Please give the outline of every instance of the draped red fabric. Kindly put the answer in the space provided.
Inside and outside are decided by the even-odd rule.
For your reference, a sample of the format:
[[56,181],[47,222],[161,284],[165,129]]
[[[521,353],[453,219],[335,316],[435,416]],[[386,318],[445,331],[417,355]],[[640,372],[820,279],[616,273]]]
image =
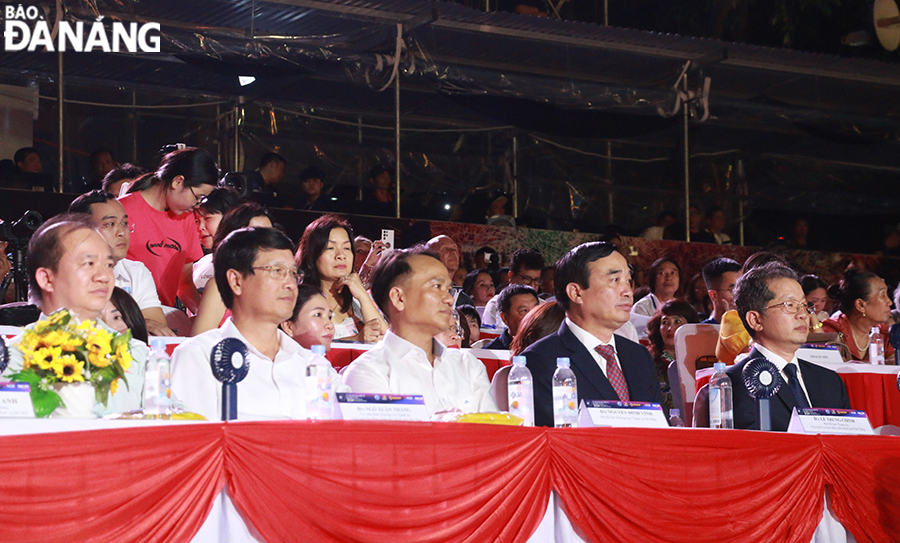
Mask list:
[[61,542],[188,541],[200,528],[224,483],[222,429],[215,425],[189,425],[8,436],[0,439],[0,540],[21,542]]
[[832,436],[824,440],[825,454],[825,482],[831,486],[831,508],[834,514],[859,542],[900,542],[900,450],[900,439],[894,437],[872,436]]
[[570,520],[591,541],[682,541],[719,543],[756,541],[809,543],[824,511],[820,443],[814,437],[744,431],[698,430],[691,431],[598,428],[589,429],[555,430],[550,438],[554,487],[562,499]]
[[267,541],[378,542],[502,542],[525,541],[539,525],[548,504],[550,484],[546,443],[547,431],[542,429],[464,424],[319,421],[314,422],[248,423],[227,425],[227,459],[229,492],[236,505]]
[[854,409],[865,410],[872,426],[876,428],[885,424],[900,426],[900,392],[897,385],[897,375],[861,373],[849,373],[845,374],[839,374],[847,388],[851,405]]

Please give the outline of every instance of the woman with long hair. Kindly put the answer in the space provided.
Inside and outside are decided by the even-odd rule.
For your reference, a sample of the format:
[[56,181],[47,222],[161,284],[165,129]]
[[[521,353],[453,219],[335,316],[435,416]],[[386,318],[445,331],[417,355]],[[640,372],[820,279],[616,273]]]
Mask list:
[[319,289],[326,299],[335,327],[334,339],[367,343],[376,343],[384,334],[388,328],[357,273],[353,271],[354,256],[354,237],[349,223],[336,215],[328,214],[320,217],[306,227],[295,256],[295,262],[304,276],[303,283]]
[[154,278],[160,300],[164,306],[174,307],[176,295],[191,311],[196,311],[199,297],[192,281],[192,265],[204,255],[192,211],[216,186],[219,171],[215,161],[205,150],[188,147],[164,155],[157,171],[139,178],[120,200],[133,227],[127,257],[145,264]]
[[698,314],[690,304],[681,300],[670,300],[662,305],[648,323],[648,333],[651,344],[650,351],[653,358],[664,399],[668,409],[674,407],[668,375],[668,367],[675,359],[675,346],[674,339],[675,331],[685,324],[699,322]]

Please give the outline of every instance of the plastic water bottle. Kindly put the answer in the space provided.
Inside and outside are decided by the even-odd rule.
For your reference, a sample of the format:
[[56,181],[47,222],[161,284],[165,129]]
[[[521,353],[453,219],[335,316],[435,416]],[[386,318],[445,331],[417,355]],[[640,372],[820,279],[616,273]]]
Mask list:
[[557,361],[557,368],[553,376],[552,387],[554,414],[554,427],[577,427],[577,387],[575,375],[570,368],[570,360],[566,357],[559,357]]
[[165,349],[165,341],[160,338],[153,338],[151,342],[151,352],[146,362],[144,377],[144,385],[142,395],[142,403],[145,416],[151,418],[171,418],[172,411],[171,402],[171,361]]
[[325,356],[325,347],[321,345],[312,345],[313,360],[308,364],[306,372],[307,414],[307,419],[332,419],[332,403],[333,399],[331,378],[329,370],[330,363]]
[[669,410],[669,421],[670,427],[683,427],[686,425],[680,415],[680,409],[674,408]]
[[726,366],[724,362],[716,362],[714,365],[715,372],[710,381],[708,389],[709,395],[709,427],[731,429],[734,427],[732,402],[732,387],[730,379],[725,372]]
[[875,365],[885,365],[884,348],[884,339],[879,328],[876,326],[871,328],[869,336],[869,345],[868,347],[870,364]]
[[524,426],[534,426],[533,387],[532,375],[530,371],[526,366],[526,357],[522,356],[515,356],[513,359],[513,366],[508,375],[508,402],[510,414],[520,417],[524,420]]

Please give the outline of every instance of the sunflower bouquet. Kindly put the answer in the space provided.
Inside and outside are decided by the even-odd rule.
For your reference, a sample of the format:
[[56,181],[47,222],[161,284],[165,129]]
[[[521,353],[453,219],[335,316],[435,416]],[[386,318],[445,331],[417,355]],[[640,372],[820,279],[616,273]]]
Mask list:
[[46,417],[64,403],[54,388],[61,384],[88,383],[93,385],[96,401],[106,406],[110,393],[115,393],[121,381],[128,385],[125,373],[130,367],[133,359],[129,347],[131,336],[130,330],[122,334],[109,331],[97,325],[96,321],[87,320],[77,321],[67,309],[61,309],[35,324],[32,328],[26,329],[20,342],[15,347],[23,354],[23,369],[10,377],[14,381],[30,383],[33,406],[37,417]]

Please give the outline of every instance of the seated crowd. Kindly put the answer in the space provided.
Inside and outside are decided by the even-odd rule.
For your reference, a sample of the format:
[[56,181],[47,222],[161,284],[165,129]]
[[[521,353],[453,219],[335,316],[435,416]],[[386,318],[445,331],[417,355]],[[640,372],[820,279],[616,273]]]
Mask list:
[[[30,297],[45,316],[64,307],[81,319],[96,320],[113,330],[132,330],[135,362],[128,373],[129,387],[113,394],[108,405],[95,408],[98,414],[140,409],[147,336],[193,336],[174,349],[171,391],[184,408],[216,420],[223,393],[209,366],[211,347],[224,338],[239,338],[249,349],[250,371],[240,385],[239,418],[306,418],[305,377],[314,344],[329,349],[334,341],[374,344],[339,374],[330,370],[337,390],[366,393],[423,395],[429,414],[445,411],[484,412],[497,411],[485,365],[464,347],[505,350],[525,356],[534,379],[535,424],[553,427],[552,377],[558,356],[567,356],[577,380],[579,399],[656,402],[673,408],[667,367],[674,361],[675,331],[685,323],[721,324],[719,358],[731,365],[736,428],[760,428],[755,408],[739,374],[746,360],[763,355],[777,366],[787,384],[773,410],[774,429],[785,430],[792,406],[849,407],[846,389],[834,372],[798,359],[795,353],[812,332],[841,332],[853,360],[868,361],[869,330],[878,326],[886,338],[892,304],[885,281],[871,272],[850,269],[840,283],[830,287],[813,275],[800,276],[785,261],[770,253],[754,255],[744,264],[720,257],[703,265],[701,288],[685,288],[677,255],[658,259],[648,269],[648,284],[635,289],[632,265],[615,244],[602,241],[580,244],[548,266],[539,250],[526,248],[515,251],[505,269],[494,249],[480,248],[467,271],[457,242],[444,234],[407,249],[387,249],[383,242],[356,237],[347,219],[328,213],[308,224],[296,244],[285,235],[264,205],[242,201],[234,189],[218,186],[218,167],[207,152],[187,147],[164,155],[157,170],[128,180],[127,193],[118,198],[106,189],[90,191],[72,201],[67,213],[48,220],[30,239],[26,259]],[[22,356],[12,340],[9,374],[22,367]],[[315,209],[318,201],[311,193],[307,206]],[[886,358],[893,363],[893,349],[886,344]],[[722,243],[720,228],[709,235]]]

